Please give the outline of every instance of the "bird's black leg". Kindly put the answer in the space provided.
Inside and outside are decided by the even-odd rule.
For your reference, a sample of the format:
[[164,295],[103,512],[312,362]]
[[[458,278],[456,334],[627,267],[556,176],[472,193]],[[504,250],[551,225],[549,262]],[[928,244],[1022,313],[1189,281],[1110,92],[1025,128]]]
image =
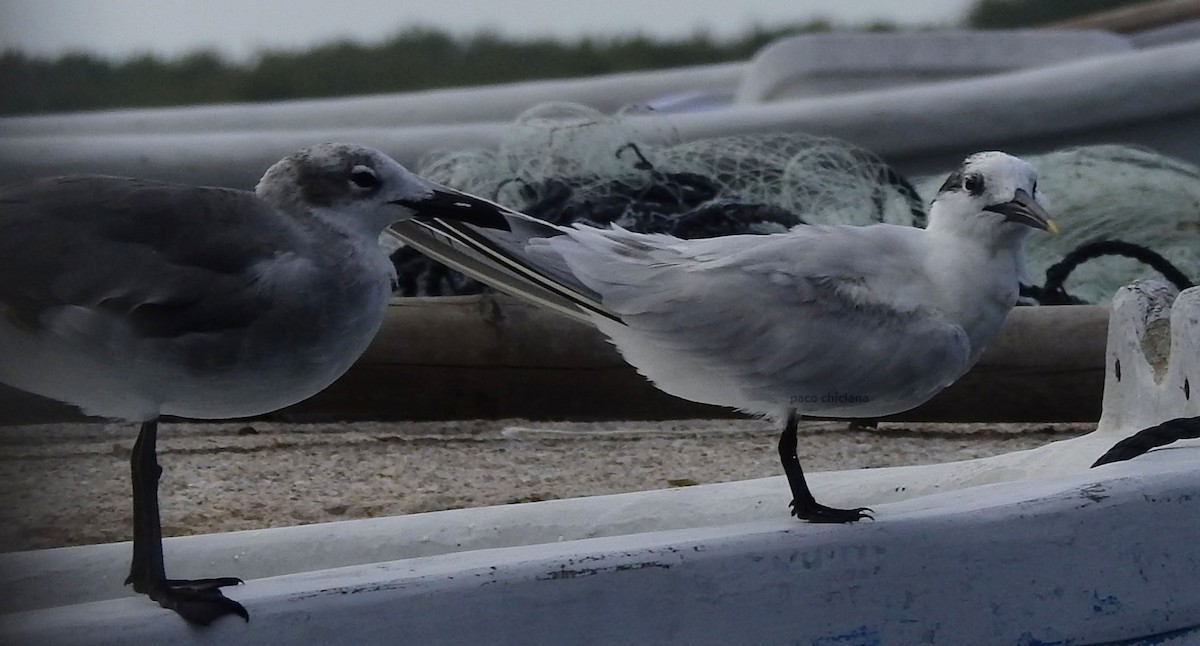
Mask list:
[[871,518],[870,509],[866,508],[843,509],[833,508],[817,503],[808,486],[796,452],[797,448],[797,429],[799,417],[795,410],[789,410],[785,427],[780,436],[778,448],[780,457],[793,497],[790,504],[791,514],[802,520],[818,523],[843,523],[856,521],[865,518]]
[[235,614],[248,621],[248,614],[241,604],[224,596],[220,591],[220,587],[240,584],[242,580],[232,577],[192,580],[167,579],[165,575],[158,497],[158,485],[161,469],[156,459],[157,419],[143,423],[131,457],[134,526],[132,563],[126,584],[131,584],[136,592],[146,594],[165,608],[173,610],[189,622],[207,625],[218,617],[228,614]]

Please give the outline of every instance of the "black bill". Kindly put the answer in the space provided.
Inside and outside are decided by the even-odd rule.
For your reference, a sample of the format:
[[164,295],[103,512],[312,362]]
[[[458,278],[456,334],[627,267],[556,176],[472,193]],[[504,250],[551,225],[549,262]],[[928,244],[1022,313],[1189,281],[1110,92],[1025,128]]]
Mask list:
[[1005,216],[1006,220],[1022,224],[1054,234],[1058,234],[1059,230],[1057,226],[1043,207],[1026,192],[1022,189],[1017,189],[1012,200],[1004,203],[987,206],[984,210],[1001,214]]
[[402,199],[391,202],[415,210],[418,218],[437,218],[449,221],[463,222],[493,229],[507,231],[511,229],[504,215],[507,209],[490,201],[444,187],[440,187],[432,190],[428,196],[417,199]]

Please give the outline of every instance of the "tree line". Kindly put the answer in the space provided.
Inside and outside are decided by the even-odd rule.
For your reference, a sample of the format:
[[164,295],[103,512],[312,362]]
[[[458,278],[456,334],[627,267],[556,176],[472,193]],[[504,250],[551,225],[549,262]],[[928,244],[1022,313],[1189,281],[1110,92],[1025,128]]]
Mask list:
[[[11,51],[0,54],[0,114],[9,115],[129,107],[141,107],[261,101],[405,91],[550,78],[562,78],[745,60],[770,41],[787,35],[830,30],[830,23],[821,20],[779,28],[756,28],[734,40],[719,40],[701,32],[678,40],[656,40],[642,35],[605,39],[586,38],[568,43],[551,39],[517,40],[486,32],[461,39],[434,29],[412,27],[377,45],[344,41],[325,44],[303,52],[269,51],[246,63],[229,62],[214,52],[198,52],[172,60],[141,56],[119,62],[79,52],[48,60]],[[1001,28],[1034,25],[1141,0],[979,0],[967,18],[968,27]],[[859,27],[871,30],[894,29],[887,23]]]

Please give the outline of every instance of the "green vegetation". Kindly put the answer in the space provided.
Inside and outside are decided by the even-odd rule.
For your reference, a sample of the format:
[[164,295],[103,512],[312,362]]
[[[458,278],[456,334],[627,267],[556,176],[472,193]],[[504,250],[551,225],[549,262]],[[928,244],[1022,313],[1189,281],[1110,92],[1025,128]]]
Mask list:
[[[521,41],[487,32],[459,40],[441,31],[420,28],[407,30],[380,44],[368,45],[346,42],[326,44],[304,52],[268,51],[249,63],[233,64],[210,52],[200,52],[172,61],[146,56],[118,62],[83,54],[72,54],[50,61],[12,52],[0,54],[0,115],[25,114],[110,108],[260,101],[402,91],[547,78],[560,78],[745,60],[767,43],[784,35],[829,30],[832,26],[823,20],[804,24],[775,29],[758,28],[733,41],[720,41],[702,33],[677,41],[652,40],[644,36],[564,42],[549,39]],[[1140,1],[1128,0],[979,0],[967,20],[970,27],[1001,28],[1035,25]],[[892,24],[876,23],[861,28],[874,31],[894,29]]]
[[486,33],[458,40],[440,31],[413,28],[377,45],[336,42],[302,52],[266,52],[249,64],[232,64],[212,53],[198,53],[170,62],[144,56],[120,63],[76,53],[51,61],[9,52],[0,56],[0,115],[135,106],[157,106],[270,100],[401,91],[546,78],[558,78],[746,60],[765,44],[784,35],[829,29],[828,23],[821,21],[783,29],[758,29],[727,43],[701,33],[679,41],[659,41],[640,36],[602,40],[585,39],[568,44],[550,39],[521,41]]
[[1151,0],[978,0],[967,17],[967,23],[970,27],[980,29],[1001,29],[1034,26],[1065,20],[1074,17],[1109,10],[1128,5],[1145,3]]

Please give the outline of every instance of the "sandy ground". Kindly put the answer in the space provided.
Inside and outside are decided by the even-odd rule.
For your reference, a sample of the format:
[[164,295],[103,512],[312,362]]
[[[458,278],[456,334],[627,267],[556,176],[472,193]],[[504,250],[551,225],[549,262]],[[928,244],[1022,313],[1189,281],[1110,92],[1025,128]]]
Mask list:
[[[287,424],[164,424],[160,431],[159,458],[164,470],[160,494],[165,535],[207,533],[681,486],[780,475],[773,428],[766,422],[750,420],[689,420],[649,423],[535,423],[518,420],[423,423]],[[128,540],[131,520],[128,460],[137,429],[127,424],[78,424],[68,425],[0,427],[0,551]],[[1092,424],[882,424],[873,429],[852,427],[843,422],[812,422],[801,427],[800,458],[808,472],[938,462],[974,458],[1029,448],[1091,431]]]

